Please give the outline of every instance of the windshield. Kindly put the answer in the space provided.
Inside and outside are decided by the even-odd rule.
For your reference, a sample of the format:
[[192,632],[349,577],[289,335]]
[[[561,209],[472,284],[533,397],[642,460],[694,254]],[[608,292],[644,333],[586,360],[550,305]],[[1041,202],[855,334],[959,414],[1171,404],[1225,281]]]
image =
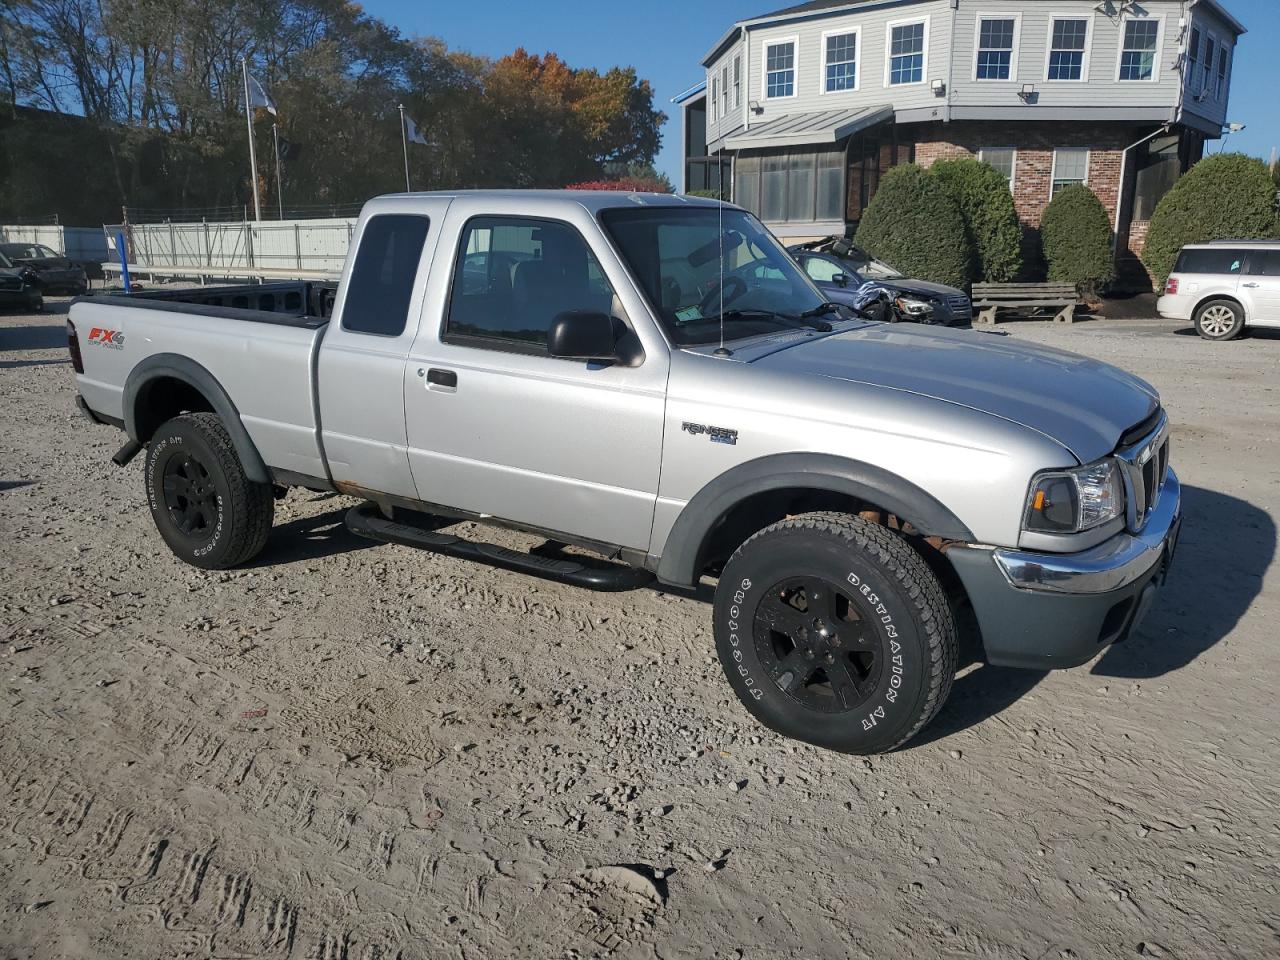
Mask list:
[[841,257],[862,280],[880,280],[903,279],[904,275],[895,268],[884,262],[857,248],[853,248],[849,253]]
[[603,210],[601,220],[674,344],[697,345],[718,342],[721,335],[721,313],[723,308],[725,341],[774,332],[794,324],[795,318],[821,307],[825,300],[772,235],[750,214],[730,207],[662,207]]
[[9,258],[28,259],[58,258],[57,254],[48,247],[37,244],[10,243],[0,245],[0,254]]

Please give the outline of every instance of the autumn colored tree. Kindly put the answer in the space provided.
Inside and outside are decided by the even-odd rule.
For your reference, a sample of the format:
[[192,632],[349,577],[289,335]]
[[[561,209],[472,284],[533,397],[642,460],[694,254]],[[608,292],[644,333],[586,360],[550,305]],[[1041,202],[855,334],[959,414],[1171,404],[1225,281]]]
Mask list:
[[[611,165],[651,162],[658,149],[664,115],[653,107],[653,89],[630,68],[578,69],[551,53],[537,55],[521,50],[495,61],[454,50],[438,39],[411,39],[345,0],[4,0],[0,16],[0,177],[24,188],[0,190],[0,216],[59,214],[77,220],[77,211],[122,205],[239,208],[250,198],[240,59],[248,56],[252,73],[269,89],[278,106],[279,132],[290,148],[282,166],[283,190],[289,204],[359,202],[377,193],[404,188],[398,104],[403,103],[430,141],[409,146],[414,188],[561,186],[572,181],[608,178]],[[42,187],[49,157],[92,157],[100,171],[91,197]],[[258,115],[255,131],[267,209],[274,209],[275,176],[269,115]]]

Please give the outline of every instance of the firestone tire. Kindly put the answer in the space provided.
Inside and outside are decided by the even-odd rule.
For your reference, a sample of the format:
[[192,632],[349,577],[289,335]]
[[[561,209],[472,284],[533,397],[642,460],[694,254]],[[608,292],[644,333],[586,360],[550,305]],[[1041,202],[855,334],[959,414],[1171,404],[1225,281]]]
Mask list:
[[248,479],[224,424],[215,414],[202,412],[181,415],[163,424],[149,442],[145,464],[145,482],[149,506],[159,533],[178,558],[194,566],[212,570],[227,569],[248,561],[262,550],[270,533],[274,512],[273,486]]
[[848,514],[812,513],[779,522],[757,533],[735,552],[724,568],[715,597],[714,626],[717,652],[733,690],[755,719],[785,736],[842,752],[868,754],[890,751],[912,738],[936,715],[950,692],[957,664],[957,636],[951,607],[934,573],[906,542],[887,528]]

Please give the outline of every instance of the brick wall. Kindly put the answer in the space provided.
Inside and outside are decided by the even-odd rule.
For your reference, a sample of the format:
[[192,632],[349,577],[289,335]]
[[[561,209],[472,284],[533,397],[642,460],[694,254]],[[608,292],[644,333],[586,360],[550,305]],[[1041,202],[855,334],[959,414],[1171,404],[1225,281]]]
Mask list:
[[1012,147],[1016,149],[1014,199],[1019,218],[1029,227],[1038,227],[1042,213],[1049,201],[1055,147],[1084,147],[1090,150],[1088,184],[1104,205],[1113,224],[1119,195],[1119,180],[1124,148],[1145,132],[1140,128],[1125,124],[1081,122],[1037,122],[957,121],[946,124],[934,123],[910,127],[916,138],[916,161],[926,168],[938,159],[976,156],[982,147]]
[[[900,128],[914,133],[916,162],[925,167],[940,159],[976,156],[983,147],[1011,147],[1016,150],[1013,203],[1024,228],[1024,279],[1039,279],[1044,269],[1038,239],[1038,228],[1044,210],[1050,199],[1055,147],[1089,148],[1088,185],[1102,202],[1111,223],[1115,225],[1124,148],[1148,132],[1149,128],[1117,123],[1059,122],[958,121],[949,123],[932,123]],[[1143,286],[1146,275],[1138,258],[1145,243],[1148,223],[1121,224],[1120,239],[1125,248],[1118,259],[1124,286]]]

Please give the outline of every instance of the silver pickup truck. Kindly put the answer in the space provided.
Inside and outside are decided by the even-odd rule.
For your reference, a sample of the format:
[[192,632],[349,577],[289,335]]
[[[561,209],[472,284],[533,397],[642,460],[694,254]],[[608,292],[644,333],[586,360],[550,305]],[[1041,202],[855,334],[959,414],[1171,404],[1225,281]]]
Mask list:
[[[1079,665],[1134,631],[1164,578],[1179,528],[1180,485],[1169,465],[1168,421],[1153,387],[1091,359],[979,332],[880,324],[827,301],[759,221],[737,207],[685,197],[608,193],[467,192],[380,197],[366,205],[339,285],[268,284],[95,298],[74,303],[67,328],[82,412],[128,433],[118,464],[145,450],[145,492],[159,533],[179,559],[206,569],[230,568],[258,554],[270,534],[275,496],[293,485],[359,497],[346,522],[359,534],[598,589],[635,589],[650,581],[685,589],[715,579],[714,642],[732,688],[755,718],[786,735],[834,749],[864,753],[889,750],[912,738],[944,704],[957,666],[957,621],[977,624],[989,663],[1038,669]],[[448,532],[462,518],[534,532],[549,543],[526,554]]]

